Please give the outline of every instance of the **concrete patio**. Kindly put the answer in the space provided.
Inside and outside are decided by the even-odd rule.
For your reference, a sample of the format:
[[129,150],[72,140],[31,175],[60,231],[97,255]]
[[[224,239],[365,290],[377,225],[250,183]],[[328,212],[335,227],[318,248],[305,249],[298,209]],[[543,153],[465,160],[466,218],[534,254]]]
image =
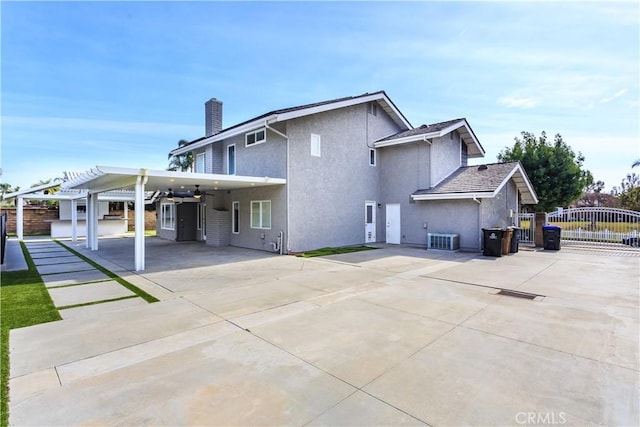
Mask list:
[[[526,251],[500,258],[399,247],[310,259],[232,248],[215,249],[201,244],[168,242],[153,238],[147,239],[147,270],[141,274],[133,273],[133,239],[103,239],[97,252],[87,251],[80,242],[72,247],[160,299],[158,303],[129,307],[11,331],[10,424],[15,425],[499,425],[544,424],[583,425],[640,425],[639,314],[640,258],[610,256],[584,251]],[[496,294],[502,288],[540,295],[532,300]]]

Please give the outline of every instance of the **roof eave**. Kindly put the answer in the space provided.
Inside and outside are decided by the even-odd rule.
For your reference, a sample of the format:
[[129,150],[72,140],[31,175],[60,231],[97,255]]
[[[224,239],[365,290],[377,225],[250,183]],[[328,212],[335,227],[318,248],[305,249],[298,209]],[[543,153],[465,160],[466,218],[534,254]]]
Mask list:
[[6,200],[26,194],[31,194],[40,191],[46,190],[57,186],[61,186],[64,182],[59,181],[57,182],[53,182],[45,184],[38,186],[22,189],[16,192],[8,193],[3,196],[3,199]]
[[411,197],[414,201],[445,200],[473,199],[491,198],[495,197],[496,193],[494,192],[466,192],[462,193],[442,193],[420,194],[412,194]]
[[216,142],[223,140],[264,127],[268,124],[271,124],[280,121],[277,115],[270,115],[270,116],[257,119],[240,126],[219,133],[206,138],[193,144],[191,144],[172,150],[169,154],[173,156],[183,154]]
[[420,142],[440,136],[438,132],[431,132],[427,133],[412,135],[410,136],[383,141],[375,142],[374,145],[375,148],[380,148],[390,146],[405,144],[405,143]]
[[383,90],[372,94],[321,105],[313,106],[308,108],[282,113],[276,115],[278,122],[337,109],[374,101],[383,101],[383,108],[398,125],[407,129],[411,129],[412,125],[397,108]]
[[535,191],[525,171],[520,162],[519,161],[507,178],[503,181],[503,185],[511,178],[517,174],[521,175],[519,180],[515,179],[514,180],[522,197],[522,202],[525,204],[537,204],[539,200]]

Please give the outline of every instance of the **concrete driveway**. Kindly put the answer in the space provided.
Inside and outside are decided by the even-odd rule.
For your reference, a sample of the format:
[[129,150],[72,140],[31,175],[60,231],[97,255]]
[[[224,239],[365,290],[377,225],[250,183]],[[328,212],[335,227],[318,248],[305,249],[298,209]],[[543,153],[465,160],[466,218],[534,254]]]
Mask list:
[[[639,259],[565,250],[559,252],[527,251],[501,258],[396,247],[323,258],[306,259],[231,248],[215,249],[192,243],[171,243],[152,238],[147,240],[147,271],[140,275],[132,273],[133,239],[101,240],[98,254],[76,248],[161,299],[158,303],[11,331],[10,423],[14,425],[559,425],[639,425]],[[498,294],[500,287],[532,295],[534,300]]]

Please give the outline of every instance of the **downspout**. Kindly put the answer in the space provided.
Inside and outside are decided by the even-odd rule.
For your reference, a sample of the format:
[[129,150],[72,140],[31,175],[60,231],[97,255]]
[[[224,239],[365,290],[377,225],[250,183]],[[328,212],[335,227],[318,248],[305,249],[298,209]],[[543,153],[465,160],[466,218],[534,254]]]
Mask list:
[[[286,141],[286,182],[285,186],[286,196],[285,194],[286,200],[285,224],[287,239],[287,247],[286,251],[289,253],[288,238],[290,231],[289,223],[290,217],[290,165],[289,140],[288,136],[274,128],[269,125],[268,121],[265,120],[265,128],[268,129],[284,138]],[[280,249],[279,247],[280,254],[283,254],[284,248],[284,234],[281,230],[282,235],[282,239],[280,243]]]
[[[481,200],[477,199],[476,194],[474,194],[473,197],[473,201],[474,201],[479,204],[478,205],[478,226],[480,229],[482,228],[481,223],[481,217],[482,219],[481,211],[482,207],[481,204]],[[479,245],[479,249],[480,247],[482,250],[483,235],[480,231],[479,233],[478,241]]]

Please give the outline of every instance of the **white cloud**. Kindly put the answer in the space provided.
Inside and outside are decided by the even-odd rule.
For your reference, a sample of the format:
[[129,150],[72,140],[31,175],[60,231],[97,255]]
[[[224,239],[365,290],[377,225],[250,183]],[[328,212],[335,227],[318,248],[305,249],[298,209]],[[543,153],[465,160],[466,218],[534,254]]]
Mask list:
[[509,108],[531,108],[535,107],[539,105],[539,101],[533,98],[529,97],[507,96],[501,98],[497,101],[501,104]]
[[2,122],[4,126],[20,128],[25,127],[31,130],[56,130],[94,132],[112,132],[122,134],[136,134],[159,135],[179,133],[187,135],[200,135],[204,132],[201,126],[186,125],[174,123],[118,121],[67,117],[54,117],[2,116]]
[[607,103],[612,101],[615,99],[620,97],[624,95],[628,92],[628,89],[625,88],[615,93],[614,95],[600,99],[599,103]]

